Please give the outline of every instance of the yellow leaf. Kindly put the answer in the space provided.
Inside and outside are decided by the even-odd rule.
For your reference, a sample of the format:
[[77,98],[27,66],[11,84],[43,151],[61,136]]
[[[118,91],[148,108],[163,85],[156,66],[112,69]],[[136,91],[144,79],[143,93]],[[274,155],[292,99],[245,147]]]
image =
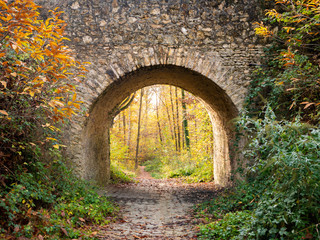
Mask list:
[[76,99],[76,95],[77,97],[76,93],[75,93],[72,98],[73,103]]
[[45,138],[48,140],[58,141],[57,140],[57,139],[49,137]]
[[52,146],[56,149],[59,149],[59,145],[57,144],[56,144]]
[[49,103],[49,105],[53,107],[56,106],[63,107],[64,105],[64,103],[60,101],[56,100],[51,100]]
[[80,109],[80,105],[75,103],[73,103],[73,106],[77,108],[78,109]]
[[4,81],[0,81],[0,82],[4,87],[5,89],[7,87],[7,83]]
[[2,110],[0,110],[0,113],[4,115],[8,116],[8,113],[6,111]]
[[7,2],[7,1],[0,0],[0,6],[5,9],[8,9]]

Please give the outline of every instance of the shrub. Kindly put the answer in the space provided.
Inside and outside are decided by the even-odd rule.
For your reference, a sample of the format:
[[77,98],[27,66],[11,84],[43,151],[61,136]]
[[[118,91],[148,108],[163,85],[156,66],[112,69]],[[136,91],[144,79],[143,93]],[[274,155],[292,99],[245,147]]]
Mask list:
[[223,218],[224,219],[219,219],[213,222],[206,225],[200,227],[200,235],[198,239],[208,240],[209,239],[221,240],[232,239],[236,239],[236,238],[239,234],[239,230],[244,226],[249,225],[252,219],[252,213],[249,211],[237,211],[239,212],[230,213],[226,214]]
[[98,195],[95,188],[82,180],[77,179],[61,160],[57,159],[52,164],[46,165],[38,161],[22,169],[18,169],[15,174],[6,177],[11,179],[14,183],[10,186],[1,187],[0,198],[0,232],[1,236],[13,235],[17,237],[22,236],[29,238],[36,236],[50,237],[52,239],[87,237],[90,235],[87,230],[79,231],[79,228],[85,224],[106,224],[113,220],[118,208],[105,197]]
[[[249,138],[249,142],[244,153],[248,162],[247,181],[239,184],[233,188],[224,191],[222,195],[211,201],[200,205],[196,209],[199,216],[209,216],[212,220],[221,219],[225,214],[242,210],[249,210],[253,213],[250,222],[240,223],[238,234],[234,239],[310,239],[318,237],[320,214],[320,162],[319,158],[320,146],[320,129],[301,123],[298,118],[295,122],[279,121],[269,106],[264,114],[265,118],[254,120],[245,115],[238,122]],[[221,225],[212,224],[211,226],[215,234],[220,231]],[[212,230],[208,232],[202,234],[211,234]],[[223,235],[216,235],[223,239]],[[230,221],[226,218],[226,224]]]
[[320,163],[319,158],[320,144],[320,130],[302,123],[298,119],[294,122],[289,122],[285,121],[277,122],[276,117],[269,107],[265,114],[266,116],[264,120],[254,120],[246,119],[245,127],[252,133],[250,143],[244,155],[251,161],[250,173],[255,179],[255,183],[259,184],[265,188],[256,209],[254,210],[255,220],[253,221],[252,228],[260,238],[267,238],[271,239],[282,238],[292,239],[301,237],[307,234],[316,234],[316,227],[320,219],[320,188],[319,184],[320,178]]

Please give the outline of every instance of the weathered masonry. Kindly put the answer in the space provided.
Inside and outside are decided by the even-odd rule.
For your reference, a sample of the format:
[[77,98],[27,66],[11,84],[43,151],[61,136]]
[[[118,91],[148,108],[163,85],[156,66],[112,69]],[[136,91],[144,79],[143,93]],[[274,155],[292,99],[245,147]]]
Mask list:
[[231,171],[237,166],[229,156],[229,146],[232,135],[230,120],[236,116],[241,108],[250,79],[250,63],[257,64],[263,48],[258,44],[251,24],[257,20],[260,10],[259,0],[103,0],[39,0],[45,9],[59,6],[64,12],[64,18],[68,24],[69,46],[76,51],[78,59],[91,62],[86,79],[78,87],[78,94],[83,102],[83,115],[77,116],[66,131],[69,142],[69,153],[79,173],[83,178],[95,180],[104,185],[109,179],[110,150],[108,136],[115,108],[131,93],[141,88],[155,84],[168,84],[180,87],[192,93],[203,100],[212,119],[214,134],[214,172],[215,180],[218,184],[225,185],[229,179]]

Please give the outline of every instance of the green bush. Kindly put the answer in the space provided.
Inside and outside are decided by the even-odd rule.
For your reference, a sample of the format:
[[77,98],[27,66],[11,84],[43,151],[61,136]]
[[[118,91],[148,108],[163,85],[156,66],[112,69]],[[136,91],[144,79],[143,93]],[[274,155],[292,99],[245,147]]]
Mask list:
[[230,212],[242,211],[247,210],[253,210],[256,206],[259,199],[259,196],[262,191],[261,186],[257,186],[252,182],[246,182],[242,181],[237,183],[237,185],[220,191],[218,196],[210,201],[203,202],[195,207],[195,209],[199,216],[207,216],[211,218],[211,220],[216,220],[222,218],[226,214]]
[[244,226],[249,225],[252,219],[252,213],[249,211],[237,211],[239,212],[230,213],[226,214],[223,218],[224,219],[219,219],[213,222],[206,225],[200,227],[200,235],[198,239],[203,240],[213,239],[217,240],[236,239],[236,238],[239,234],[240,229]]
[[[313,239],[319,237],[320,205],[320,162],[319,158],[320,148],[320,129],[301,123],[298,118],[295,122],[277,121],[275,115],[271,109],[267,108],[264,119],[253,120],[245,114],[238,122],[241,126],[241,131],[247,134],[249,142],[244,153],[245,157],[248,161],[247,180],[230,189],[224,190],[220,197],[196,207],[198,215],[209,217],[213,220],[221,219],[226,214],[243,210],[249,210],[253,213],[250,222],[240,223],[238,236],[233,239]],[[218,233],[222,226],[212,223],[211,227],[216,235],[224,239],[225,235]],[[209,232],[202,232],[201,236],[212,233],[211,229]],[[229,218],[224,219],[228,225]]]
[[[13,184],[2,186],[0,194],[0,236],[14,235],[16,238],[21,236],[29,238],[40,235],[48,237],[51,239],[72,238],[77,238],[82,237],[88,239],[90,235],[87,230],[79,230],[85,224],[106,224],[114,219],[117,212],[117,207],[110,200],[103,196],[99,196],[94,187],[83,181],[76,178],[61,160],[54,160],[51,164],[45,164],[38,161],[30,162],[22,167],[18,167],[16,173],[1,177],[6,178],[6,182],[13,182]],[[56,157],[59,159],[59,153]]]
[[298,119],[294,122],[286,122],[288,121],[277,122],[276,117],[269,107],[265,114],[266,116],[264,120],[251,120],[247,118],[243,122],[247,133],[252,132],[250,143],[244,155],[251,161],[250,175],[255,178],[255,183],[261,185],[265,189],[254,211],[255,218],[252,224],[252,231],[256,232],[256,236],[260,238],[273,239],[283,238],[288,239],[298,239],[308,233],[316,235],[317,228],[320,218],[320,162],[319,158],[320,148],[320,130],[302,123]]

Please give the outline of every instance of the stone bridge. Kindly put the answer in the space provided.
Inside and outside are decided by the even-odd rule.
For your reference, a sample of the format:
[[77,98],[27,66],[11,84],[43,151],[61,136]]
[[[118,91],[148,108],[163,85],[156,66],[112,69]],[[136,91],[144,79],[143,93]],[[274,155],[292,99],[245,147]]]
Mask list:
[[80,175],[86,179],[92,179],[102,184],[108,181],[110,174],[110,161],[109,130],[117,105],[133,92],[144,87],[156,84],[167,84],[177,86],[190,92],[202,100],[211,116],[214,136],[214,176],[217,184],[226,185],[236,164],[229,156],[229,145],[233,135],[231,121],[238,113],[242,106],[250,79],[250,64],[259,64],[262,47],[257,41],[252,25],[259,17],[261,10],[260,0],[97,0],[38,0],[45,9],[58,7],[65,12],[63,17],[68,23],[69,46],[75,51],[79,60],[91,62],[87,77],[78,87],[78,95],[83,102],[83,113],[76,117],[65,132],[69,143],[68,151]]

